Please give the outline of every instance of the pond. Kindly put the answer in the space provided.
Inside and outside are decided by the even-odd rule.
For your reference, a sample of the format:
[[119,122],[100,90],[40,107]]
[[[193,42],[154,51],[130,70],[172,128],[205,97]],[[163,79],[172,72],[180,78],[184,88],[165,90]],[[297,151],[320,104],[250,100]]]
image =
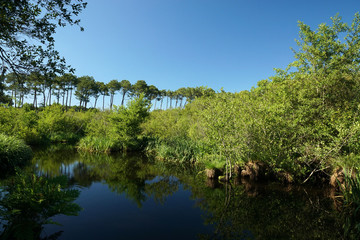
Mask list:
[[207,180],[201,170],[193,166],[187,166],[155,161],[139,155],[100,155],[80,154],[70,148],[53,146],[49,149],[36,151],[32,165],[27,171],[34,171],[38,176],[51,177],[66,175],[72,188],[78,189],[80,193],[75,201],[82,209],[77,216],[57,215],[51,219],[61,225],[48,224],[42,225],[41,239],[72,239],[341,239],[343,223],[332,196],[331,190],[323,187],[286,186],[276,183],[252,183],[240,178],[229,184]]

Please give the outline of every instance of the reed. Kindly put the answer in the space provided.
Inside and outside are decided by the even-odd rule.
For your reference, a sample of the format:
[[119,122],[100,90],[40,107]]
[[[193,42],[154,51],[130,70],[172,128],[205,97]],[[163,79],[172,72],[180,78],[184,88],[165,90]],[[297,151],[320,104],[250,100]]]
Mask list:
[[3,134],[0,134],[0,172],[9,172],[13,171],[16,167],[20,167],[25,165],[32,157],[32,151],[30,147],[26,145],[24,141],[16,138],[12,136],[8,136]]
[[196,162],[198,153],[198,148],[196,143],[188,139],[180,138],[175,138],[171,139],[163,140],[156,139],[158,140],[153,140],[147,145],[146,152],[153,154],[156,158],[164,160],[168,160],[181,163],[188,162],[192,163]]
[[96,153],[96,152],[100,152],[109,153],[118,149],[117,145],[112,139],[104,137],[87,136],[87,137],[82,138],[79,142],[77,148],[80,151],[84,151]]

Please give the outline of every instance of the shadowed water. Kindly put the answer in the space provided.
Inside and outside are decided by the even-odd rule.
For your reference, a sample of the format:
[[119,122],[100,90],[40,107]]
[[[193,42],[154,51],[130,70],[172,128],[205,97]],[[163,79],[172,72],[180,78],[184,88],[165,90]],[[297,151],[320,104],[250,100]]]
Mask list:
[[241,180],[237,180],[230,184],[224,184],[206,179],[200,169],[193,166],[186,166],[154,161],[140,155],[114,155],[116,156],[80,154],[72,149],[62,146],[36,152],[32,165],[28,171],[34,171],[39,175],[46,177],[65,175],[69,178],[70,186],[81,191],[75,202],[82,208],[78,216],[57,215],[51,219],[62,225],[44,224],[41,235],[43,239],[57,233],[52,239],[338,239],[342,238],[341,219],[328,190],[312,187],[282,186],[276,183],[256,184]]

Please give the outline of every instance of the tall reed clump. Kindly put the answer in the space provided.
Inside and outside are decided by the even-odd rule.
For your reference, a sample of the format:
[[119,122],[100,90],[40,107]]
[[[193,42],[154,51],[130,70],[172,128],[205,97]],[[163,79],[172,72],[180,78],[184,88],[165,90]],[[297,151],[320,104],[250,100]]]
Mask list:
[[171,139],[161,140],[159,139],[151,141],[146,148],[146,152],[147,152],[153,155],[158,159],[164,160],[168,160],[176,162],[184,163],[186,162],[193,163],[197,160],[198,152],[198,148],[197,144],[189,139],[179,138],[173,138]]
[[32,151],[30,147],[25,144],[23,140],[20,140],[12,136],[8,136],[3,134],[0,134],[0,172],[7,172],[12,171],[17,167],[19,167],[25,165],[32,157]]
[[342,184],[339,183],[342,192],[343,198],[343,216],[345,217],[344,226],[344,234],[346,239],[360,239],[360,174],[356,173],[354,174],[352,170],[344,171],[344,183]]
[[87,137],[82,138],[78,144],[77,149],[81,151],[85,151],[93,153],[101,152],[108,153],[118,150],[118,147],[116,147],[116,143],[111,139],[106,137],[85,136]]

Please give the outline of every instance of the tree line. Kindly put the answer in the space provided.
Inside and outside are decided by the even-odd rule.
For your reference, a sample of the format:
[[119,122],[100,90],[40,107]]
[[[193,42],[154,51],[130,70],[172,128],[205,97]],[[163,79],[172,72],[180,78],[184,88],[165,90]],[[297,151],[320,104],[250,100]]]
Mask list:
[[[35,108],[48,106],[54,103],[61,104],[66,107],[74,106],[72,104],[73,95],[79,102],[79,107],[87,109],[89,103],[93,103],[93,108],[97,107],[98,100],[101,96],[103,101],[102,109],[105,110],[105,97],[109,97],[109,106],[111,110],[115,104],[123,106],[126,98],[138,97],[143,93],[145,98],[153,102],[154,109],[173,108],[182,107],[187,103],[198,97],[211,95],[215,93],[213,89],[205,87],[183,87],[174,91],[170,90],[160,89],[153,85],[149,85],[143,80],[139,80],[133,84],[127,80],[118,81],[114,79],[106,83],[100,81],[96,81],[93,76],[84,76],[78,77],[71,73],[66,73],[60,76],[43,74],[34,71],[28,74],[13,72],[3,76],[1,80],[2,84],[0,87],[1,94],[0,103],[5,103],[11,106],[18,107],[22,107],[26,101],[24,99],[31,99],[29,103]],[[120,95],[120,101],[113,101],[116,94]]]

